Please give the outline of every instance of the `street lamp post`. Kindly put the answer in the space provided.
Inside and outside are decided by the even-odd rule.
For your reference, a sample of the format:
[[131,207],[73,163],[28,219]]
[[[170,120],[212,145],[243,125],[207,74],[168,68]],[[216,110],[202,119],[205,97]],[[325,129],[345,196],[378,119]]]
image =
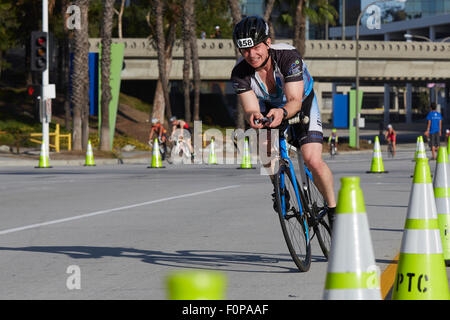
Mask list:
[[[360,121],[359,98],[359,28],[362,16],[370,6],[374,5],[375,3],[391,1],[392,0],[377,0],[368,4],[360,13],[357,20],[356,29],[356,66],[355,70],[356,76],[356,96],[355,94],[356,102],[356,149],[360,149],[360,145],[359,140],[360,134],[359,125]],[[405,2],[408,0],[395,0],[401,2]]]

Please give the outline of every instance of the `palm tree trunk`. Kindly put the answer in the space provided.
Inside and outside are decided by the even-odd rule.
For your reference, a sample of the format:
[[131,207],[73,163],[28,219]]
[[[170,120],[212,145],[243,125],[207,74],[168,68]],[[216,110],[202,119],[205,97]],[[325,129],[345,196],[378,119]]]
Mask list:
[[103,15],[101,31],[101,75],[101,117],[100,140],[100,150],[107,151],[111,150],[110,130],[109,123],[109,107],[112,97],[110,83],[111,55],[112,34],[114,10],[114,0],[103,0]]
[[271,16],[273,9],[275,1],[276,0],[267,0],[266,2],[266,6],[264,14],[264,20],[269,24],[270,34],[272,41],[275,41],[275,33],[272,22]]
[[[237,0],[228,0],[229,6],[230,7],[233,21],[233,25],[235,25],[240,21],[242,17],[241,12],[239,6],[239,1]],[[235,121],[236,123],[236,127],[241,129],[245,129],[245,124],[244,111],[239,99],[237,99],[237,105],[236,107],[237,109]],[[237,48],[235,46],[236,59],[240,58],[240,54]]]
[[305,18],[303,14],[303,7],[305,4],[305,0],[298,0],[298,2],[296,8],[294,20],[294,35],[293,44],[297,49],[300,53],[303,58],[305,51],[305,30],[306,22]]
[[164,5],[161,0],[156,0],[155,3],[156,25],[156,37],[158,57],[158,61],[159,77],[161,81],[164,99],[166,115],[169,118],[171,114],[171,108],[169,96],[169,86],[168,76],[166,73],[165,43],[166,43],[164,35],[163,15]]
[[194,120],[199,122],[200,118],[200,85],[201,79],[200,72],[198,51],[196,31],[196,22],[194,10],[194,2],[193,0],[190,12],[190,24],[189,28],[190,34],[190,44],[192,55],[192,61],[194,84]]
[[113,9],[114,11],[118,16],[118,27],[117,25],[118,31],[118,36],[121,40],[123,38],[122,23],[123,14],[124,10],[125,2],[127,0],[122,0],[121,2],[120,11],[118,11],[115,9]]
[[192,55],[191,52],[191,44],[190,40],[191,26],[191,9],[193,6],[194,0],[184,0],[183,3],[183,49],[184,53],[183,72],[183,84],[184,100],[185,120],[187,123],[191,122],[190,94],[190,83],[191,85],[190,76],[190,71]]
[[[73,87],[72,94],[73,116],[73,150],[78,151],[82,151],[82,137],[83,133],[82,128],[82,118],[85,114],[85,111],[89,101],[88,90],[89,81],[88,64],[89,66],[88,55],[89,46],[88,37],[88,14],[89,0],[78,0],[74,3],[79,6],[81,14],[81,29],[74,29],[74,43],[73,74],[73,79],[72,83]],[[88,128],[84,128],[85,131]]]

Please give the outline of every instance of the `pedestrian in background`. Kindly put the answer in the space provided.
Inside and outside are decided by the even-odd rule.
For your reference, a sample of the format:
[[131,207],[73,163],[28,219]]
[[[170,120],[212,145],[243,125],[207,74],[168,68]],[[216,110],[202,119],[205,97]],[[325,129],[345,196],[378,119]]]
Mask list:
[[217,25],[216,27],[215,25],[215,33],[214,38],[219,39],[221,39],[222,38],[220,28],[221,27]]
[[432,151],[432,156],[433,160],[436,160],[436,152],[438,151],[440,144],[440,138],[442,130],[442,115],[436,111],[436,103],[432,102],[430,107],[431,109],[426,118],[427,122],[427,129],[424,134],[428,138],[429,145]]
[[206,39],[206,32],[205,31],[201,31],[201,36],[200,34],[201,39]]

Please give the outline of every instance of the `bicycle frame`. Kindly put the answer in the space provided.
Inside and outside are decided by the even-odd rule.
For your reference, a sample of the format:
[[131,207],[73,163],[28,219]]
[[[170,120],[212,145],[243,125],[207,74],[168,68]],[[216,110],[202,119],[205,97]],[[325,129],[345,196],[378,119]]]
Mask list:
[[[289,170],[293,181],[297,181],[296,174],[291,160],[288,154],[286,138],[284,134],[280,132],[279,139],[280,157],[289,163]],[[298,188],[298,185],[294,183],[294,188],[298,203],[299,203],[300,211],[301,216],[303,217],[304,213],[303,209],[302,204],[303,203],[300,198],[300,192]],[[286,216],[285,207],[285,197],[281,195],[282,205],[282,212],[284,218]],[[282,188],[285,188],[284,173],[280,177],[280,184]],[[306,223],[307,219],[304,219],[305,223],[305,227],[307,238],[309,243],[310,239],[309,235],[309,231]],[[305,172],[312,180],[312,175],[306,167],[304,167]],[[298,149],[299,159],[299,167],[301,167],[300,161],[302,162],[300,157],[301,153]],[[302,175],[302,169],[301,172]]]

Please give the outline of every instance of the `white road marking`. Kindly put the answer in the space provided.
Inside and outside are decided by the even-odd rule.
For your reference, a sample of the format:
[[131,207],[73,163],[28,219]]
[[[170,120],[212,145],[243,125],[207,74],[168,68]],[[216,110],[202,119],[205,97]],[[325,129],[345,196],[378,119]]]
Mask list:
[[98,211],[75,216],[54,220],[49,221],[25,226],[13,228],[0,231],[0,235],[8,234],[12,233],[26,230],[50,225],[55,224],[77,220],[90,217],[109,213],[148,205],[161,202],[195,196],[213,192],[218,191],[239,187],[241,185],[233,185],[229,186],[223,187],[191,193],[168,197],[136,204],[103,210]]

